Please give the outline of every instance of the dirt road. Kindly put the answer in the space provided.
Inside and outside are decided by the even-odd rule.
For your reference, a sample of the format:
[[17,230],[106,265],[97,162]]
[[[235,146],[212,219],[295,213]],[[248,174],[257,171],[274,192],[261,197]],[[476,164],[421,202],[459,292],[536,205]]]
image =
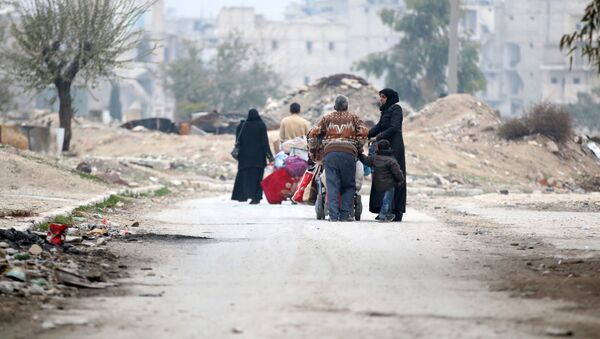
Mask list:
[[44,338],[385,338],[443,337],[448,338],[502,338],[545,337],[550,333],[591,321],[583,315],[568,311],[569,303],[559,301],[513,298],[506,292],[491,292],[484,278],[490,271],[480,261],[487,252],[485,244],[467,241],[453,229],[420,212],[411,210],[402,224],[382,224],[371,221],[374,215],[364,214],[364,222],[334,223],[316,221],[311,207],[285,205],[279,206],[237,204],[224,197],[186,201],[149,216],[154,222],[146,231],[167,235],[147,237],[136,243],[113,243],[113,250],[123,256],[134,273],[131,278],[122,282],[126,296],[78,299],[63,310],[54,310],[46,320],[48,327],[56,327],[42,333]]

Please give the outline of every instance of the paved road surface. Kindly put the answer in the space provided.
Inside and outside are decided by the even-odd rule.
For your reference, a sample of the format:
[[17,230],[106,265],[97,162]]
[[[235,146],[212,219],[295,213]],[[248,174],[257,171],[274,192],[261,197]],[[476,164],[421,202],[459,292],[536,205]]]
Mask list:
[[[137,267],[132,278],[123,282],[131,294],[125,297],[91,298],[78,301],[74,309],[63,312],[51,320],[58,323],[87,325],[62,327],[46,333],[49,338],[383,338],[495,338],[542,337],[549,321],[562,315],[556,308],[563,306],[555,302],[515,299],[504,293],[491,293],[479,279],[484,269],[476,265],[478,245],[465,242],[451,229],[412,209],[402,224],[382,224],[371,221],[374,215],[364,214],[365,222],[335,223],[316,221],[312,207],[284,205],[278,206],[237,204],[220,197],[186,202],[152,215],[156,222],[150,231],[208,237],[215,240],[146,241],[141,244],[116,245]],[[141,271],[140,267],[151,267],[153,271]]]

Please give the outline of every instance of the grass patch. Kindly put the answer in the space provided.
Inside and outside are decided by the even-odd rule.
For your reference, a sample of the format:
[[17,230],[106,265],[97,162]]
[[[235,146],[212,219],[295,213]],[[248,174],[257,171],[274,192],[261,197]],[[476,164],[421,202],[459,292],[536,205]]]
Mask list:
[[105,209],[118,207],[119,203],[127,203],[128,198],[123,196],[117,195],[112,195],[106,199],[102,202],[92,205],[87,205],[81,206],[74,210],[74,214],[86,212],[93,210],[105,210]]
[[164,188],[159,189],[155,191],[154,191],[153,195],[156,197],[163,197],[168,195],[172,193],[171,192],[167,187],[162,187]]
[[75,224],[75,221],[73,220],[71,215],[66,216],[62,215],[60,215],[55,217],[52,221],[44,223],[39,224],[35,226],[35,230],[42,232],[47,232],[49,229],[49,224],[58,224],[71,225]]

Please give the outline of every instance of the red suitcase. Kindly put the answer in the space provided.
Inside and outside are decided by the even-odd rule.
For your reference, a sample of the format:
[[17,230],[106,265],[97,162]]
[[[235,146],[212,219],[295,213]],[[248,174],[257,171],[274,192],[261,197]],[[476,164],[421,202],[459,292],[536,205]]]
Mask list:
[[261,181],[261,186],[267,200],[270,204],[281,204],[286,198],[290,197],[294,194],[299,178],[295,178],[290,176],[285,168],[277,170],[265,178]]

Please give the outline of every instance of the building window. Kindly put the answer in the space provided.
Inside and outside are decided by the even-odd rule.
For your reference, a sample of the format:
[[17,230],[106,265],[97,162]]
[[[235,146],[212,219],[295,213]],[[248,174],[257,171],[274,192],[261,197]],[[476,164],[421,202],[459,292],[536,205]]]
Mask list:
[[551,79],[551,83],[554,84],[558,84],[558,82],[559,82],[557,77],[552,77]]
[[271,43],[271,49],[273,50],[277,50],[279,47],[278,41],[276,40],[272,40]]
[[329,50],[331,51],[335,51],[335,43],[333,42],[329,42]]
[[581,79],[578,77],[577,77],[573,79],[573,83],[577,85],[581,84]]
[[307,41],[306,44],[306,49],[308,54],[312,54],[313,50],[313,42],[311,41]]

